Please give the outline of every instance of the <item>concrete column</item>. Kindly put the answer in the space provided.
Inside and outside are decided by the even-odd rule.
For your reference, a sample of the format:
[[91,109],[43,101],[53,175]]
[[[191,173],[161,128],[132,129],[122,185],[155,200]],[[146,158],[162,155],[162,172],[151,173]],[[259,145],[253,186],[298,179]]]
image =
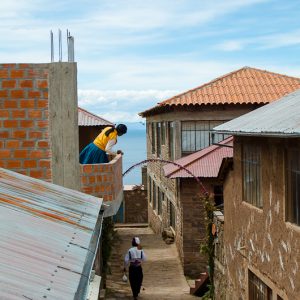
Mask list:
[[51,63],[49,71],[49,117],[50,137],[52,157],[52,162],[51,166],[52,170],[52,182],[71,189],[80,190],[79,153],[79,143],[78,120],[77,77],[77,64],[75,63],[57,62],[59,63]]

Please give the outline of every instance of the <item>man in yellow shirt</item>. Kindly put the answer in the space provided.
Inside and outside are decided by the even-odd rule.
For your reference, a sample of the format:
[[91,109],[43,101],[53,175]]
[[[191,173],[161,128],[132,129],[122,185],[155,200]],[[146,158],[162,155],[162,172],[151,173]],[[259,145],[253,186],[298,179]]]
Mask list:
[[107,127],[102,130],[100,134],[96,137],[94,141],[88,145],[81,151],[80,156],[80,164],[91,164],[108,163],[107,153],[113,155],[118,154],[112,151],[112,147],[117,143],[117,136],[121,136],[127,132],[127,128],[125,124],[120,124],[115,127]]

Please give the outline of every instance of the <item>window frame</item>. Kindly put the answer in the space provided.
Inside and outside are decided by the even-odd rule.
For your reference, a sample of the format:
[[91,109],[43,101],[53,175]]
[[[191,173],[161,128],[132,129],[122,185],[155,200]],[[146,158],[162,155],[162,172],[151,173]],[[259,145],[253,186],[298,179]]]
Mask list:
[[299,185],[300,181],[300,160],[299,156],[300,154],[300,150],[296,148],[290,148],[285,150],[286,177],[285,175],[286,181],[286,209],[285,220],[300,227],[300,189]]
[[248,299],[251,300],[255,300],[259,299],[264,300],[272,300],[273,298],[273,292],[271,288],[266,284],[255,274],[249,270],[248,271]]
[[169,158],[172,162],[175,158],[175,125],[174,121],[170,121],[172,122],[168,122],[168,138],[169,154]]
[[263,207],[262,186],[262,168],[261,164],[262,160],[262,155],[261,146],[257,144],[245,143],[242,146],[242,179],[243,201],[244,201],[260,209],[264,208]]
[[[217,126],[227,121],[223,120],[197,120],[191,121],[185,120],[187,121],[181,121],[181,151],[183,154],[187,154],[195,152],[205,148],[209,146],[214,142],[216,143],[221,141],[228,137],[229,135],[212,133],[212,129]],[[213,139],[213,134],[215,135]],[[187,127],[190,126],[190,128]]]
[[149,175],[149,202],[152,206],[152,182],[153,182],[151,177]]
[[155,154],[155,150],[156,150],[155,148],[156,144],[155,146],[156,138],[156,124],[157,123],[153,122],[151,124],[151,153],[154,154]]
[[164,122],[161,122],[161,145],[165,145],[166,141],[166,122],[162,121]]
[[161,155],[161,124],[162,123],[158,122],[156,124],[156,153],[159,158]]
[[157,187],[155,182],[154,181],[153,179],[153,185],[152,183],[153,191],[153,199],[152,204],[153,210],[155,210],[156,212],[157,208]]
[[176,211],[175,206],[169,199],[169,222],[170,228],[171,226],[174,230],[175,232],[176,222]]
[[158,215],[162,215],[162,207],[163,197],[163,193],[159,187],[158,188],[158,200],[157,211]]

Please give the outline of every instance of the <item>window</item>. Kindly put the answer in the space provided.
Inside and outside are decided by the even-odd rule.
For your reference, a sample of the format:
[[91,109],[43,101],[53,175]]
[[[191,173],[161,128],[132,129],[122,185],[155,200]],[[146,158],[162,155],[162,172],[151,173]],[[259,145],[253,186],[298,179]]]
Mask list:
[[287,215],[286,217],[287,221],[300,225],[300,150],[295,149],[291,149],[287,151],[287,190]]
[[261,155],[260,146],[253,144],[245,144],[243,148],[243,156],[242,160],[243,164],[243,200],[257,207],[262,208],[263,204],[261,192]]
[[158,215],[161,215],[162,213],[162,204],[164,196],[163,192],[158,188],[158,211],[157,209]]
[[157,156],[160,156],[161,154],[161,123],[157,123],[157,128],[156,126],[157,131],[156,131],[157,147]]
[[166,126],[165,122],[162,122],[161,125],[161,144],[164,145],[165,145],[166,135]]
[[151,137],[152,153],[153,154],[155,154],[155,137],[156,127],[156,123],[152,123],[151,128],[151,133],[152,133]]
[[[181,138],[181,148],[183,153],[186,152],[188,153],[197,151],[207,147],[213,143],[212,139],[211,130],[218,125],[222,124],[224,121],[182,121]],[[226,135],[218,134],[214,134],[214,142],[218,142],[224,139]]]
[[249,290],[249,300],[271,300],[272,298],[272,290],[265,284],[254,274],[250,271],[249,272],[249,280],[248,284]]
[[149,203],[152,203],[152,180],[150,176],[149,177]]
[[174,137],[175,139],[174,130],[174,122],[169,122],[169,156],[170,160],[174,160],[175,156],[175,146]]
[[219,207],[223,205],[224,201],[223,200],[223,186],[221,185],[217,185],[219,186],[214,186],[214,198],[215,206]]
[[170,208],[169,206],[170,211],[170,215],[169,218],[170,216],[169,223],[170,221],[170,225],[175,231],[175,208],[172,202],[170,200],[169,202]]
[[154,181],[152,181],[153,193],[153,200],[152,204],[153,206],[153,210],[156,210],[157,206],[157,199],[156,186]]

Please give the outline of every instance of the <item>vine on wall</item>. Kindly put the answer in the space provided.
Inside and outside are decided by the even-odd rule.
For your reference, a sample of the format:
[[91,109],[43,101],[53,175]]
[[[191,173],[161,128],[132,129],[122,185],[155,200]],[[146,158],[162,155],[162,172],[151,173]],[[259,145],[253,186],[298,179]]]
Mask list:
[[206,214],[206,242],[205,244],[201,246],[201,253],[205,254],[207,256],[208,260],[208,270],[209,278],[210,282],[208,286],[209,290],[207,292],[202,298],[203,300],[214,299],[214,235],[212,234],[213,214],[213,213],[215,209],[214,202],[212,198],[208,196],[202,198],[203,203],[204,202]]

